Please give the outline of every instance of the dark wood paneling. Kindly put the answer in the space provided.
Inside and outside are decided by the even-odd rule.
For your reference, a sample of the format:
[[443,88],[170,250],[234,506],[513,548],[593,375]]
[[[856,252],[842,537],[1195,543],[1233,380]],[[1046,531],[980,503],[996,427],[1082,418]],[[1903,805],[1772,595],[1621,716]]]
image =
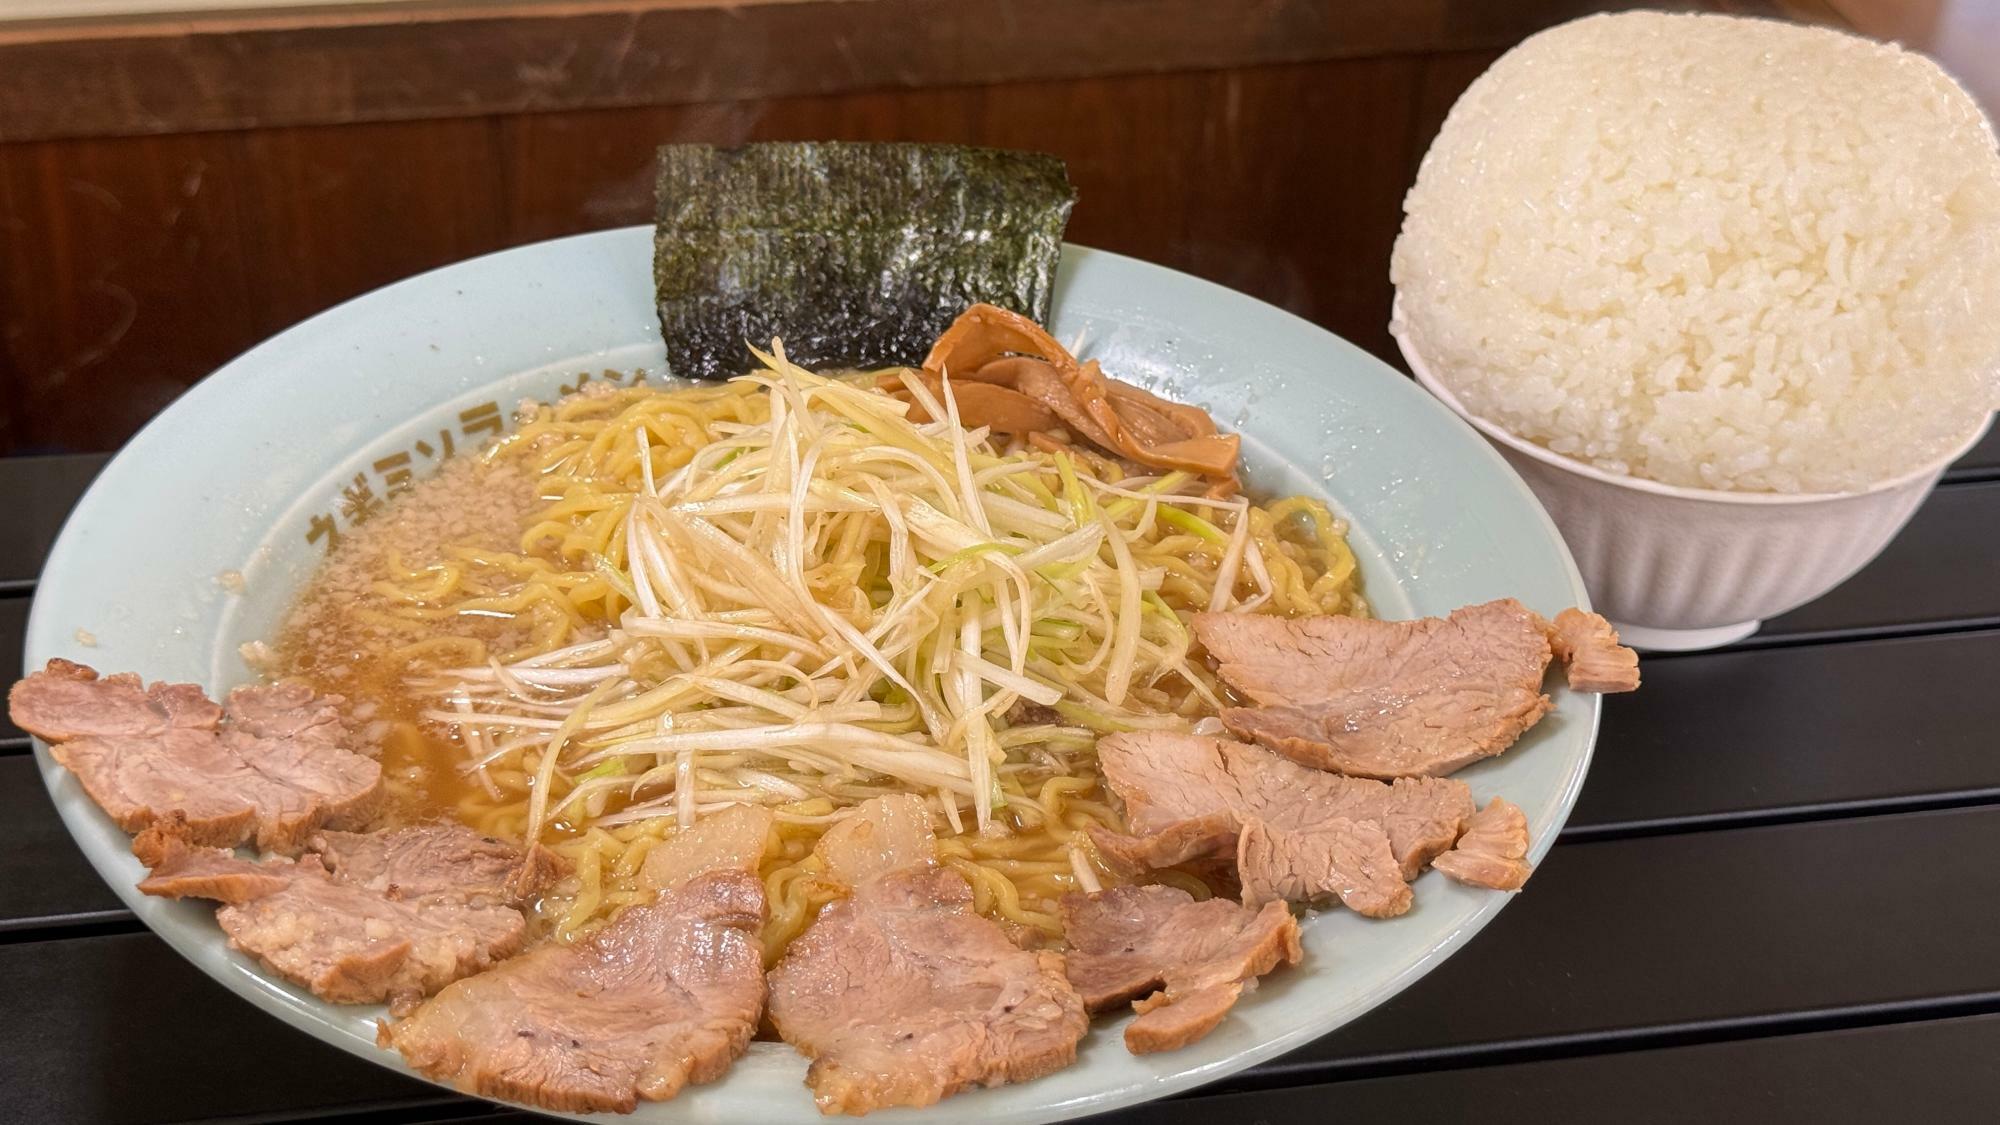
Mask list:
[[[835,98],[518,117],[501,125],[511,234],[523,241],[649,219],[651,150],[662,141],[735,141],[813,138],[955,141],[1044,150],[1065,158],[1080,195],[1068,233],[1073,241],[1147,258],[1249,291],[1387,354],[1387,255],[1397,227],[1410,150],[1399,124],[1409,120],[1419,69],[1418,60],[1399,58],[1093,81],[1028,83],[951,91],[886,92]],[[549,168],[582,169],[582,175],[551,176]]]
[[55,142],[0,148],[0,246],[5,339],[21,381],[16,450],[114,448],[195,380],[271,333],[340,300],[412,273],[503,245],[491,123],[467,119],[435,132],[420,124],[368,124],[345,128]]
[[247,345],[245,323],[258,323],[256,301],[265,288],[251,284],[242,244],[237,139],[181,136],[114,142],[85,141],[0,147],[0,317],[0,332],[18,383],[12,433],[0,434],[0,451],[113,448],[212,366]]
[[1219,4],[1206,0],[760,0],[576,0],[475,4],[461,1],[328,11],[202,14],[175,20],[0,28],[0,140],[469,116],[636,105],[691,104],[880,89],[1084,78],[1403,53],[1500,48],[1541,27],[1617,4],[1584,0],[1356,0],[1335,4],[1296,0]]
[[183,388],[247,347],[316,310],[404,276],[508,245],[648,219],[651,152],[659,142],[819,138],[948,140],[1047,150],[1066,158],[1080,192],[1071,238],[1200,274],[1282,305],[1389,356],[1387,260],[1418,138],[1412,122],[1427,64],[1412,56],[1178,74],[849,94],[836,97],[138,138],[48,141],[0,146],[0,331],[20,378],[22,404],[11,433],[0,428],[0,451],[112,449]]

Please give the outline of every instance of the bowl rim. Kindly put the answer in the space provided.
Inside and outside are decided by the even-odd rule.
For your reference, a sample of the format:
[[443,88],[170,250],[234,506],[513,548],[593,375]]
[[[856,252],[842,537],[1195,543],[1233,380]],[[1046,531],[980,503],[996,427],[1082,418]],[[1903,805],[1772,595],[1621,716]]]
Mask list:
[[1470,411],[1430,368],[1413,342],[1399,293],[1393,301],[1390,332],[1417,382],[1482,434],[1506,448],[1543,463],[1603,484],[1689,501],[1751,506],[1768,505],[1800,505],[1848,500],[1899,490],[1913,483],[1933,479],[1982,440],[1994,424],[1995,414],[1989,411],[1964,441],[1915,468],[1860,489],[1832,492],[1804,492],[1792,493],[1707,489],[1673,485],[1632,475],[1613,473],[1515,435],[1503,427]]

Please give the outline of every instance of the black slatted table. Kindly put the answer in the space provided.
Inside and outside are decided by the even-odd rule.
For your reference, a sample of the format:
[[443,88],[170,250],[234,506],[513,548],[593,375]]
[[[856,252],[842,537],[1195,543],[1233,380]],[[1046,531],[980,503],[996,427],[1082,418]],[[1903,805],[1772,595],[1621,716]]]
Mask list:
[[[1957,465],[1896,544],[1851,583],[1727,651],[1649,658],[1642,692],[1609,700],[1595,765],[1570,825],[1525,894],[1455,957],[1383,1007],[1326,1038],[1204,1090],[1105,1118],[1105,1123],[1562,1121],[1985,1122],[2000,1120],[2000,600],[2000,437]],[[19,731],[0,722],[0,1074],[0,1121],[117,1123],[338,1121],[400,1125],[541,1120],[439,1091],[327,1047],[255,1011],[185,963],[135,921],[91,872],[53,813]],[[103,457],[0,459],[0,490],[11,518],[0,524],[0,681],[15,678],[36,573],[61,521]]]

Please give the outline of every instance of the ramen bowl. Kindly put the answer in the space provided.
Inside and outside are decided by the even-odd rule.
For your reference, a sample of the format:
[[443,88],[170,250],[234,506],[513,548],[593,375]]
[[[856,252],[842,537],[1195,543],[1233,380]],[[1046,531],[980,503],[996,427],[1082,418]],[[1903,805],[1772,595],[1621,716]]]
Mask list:
[[1824,595],[1865,566],[1895,538],[1948,466],[1979,441],[1991,423],[1990,415],[1959,447],[1909,472],[1852,492],[1787,494],[1696,489],[1611,473],[1521,438],[1469,411],[1428,365],[1414,345],[1399,313],[1390,327],[1406,362],[1420,384],[1483,435],[1525,481],[1561,530],[1598,610],[1615,624],[1624,643],[1651,650],[1692,651],[1725,645],[1753,635],[1765,620]]
[[[56,656],[222,690],[252,678],[239,646],[268,638],[330,545],[376,511],[385,498],[444,459],[509,430],[520,398],[545,399],[589,381],[663,380],[664,353],[653,303],[650,228],[635,227],[528,246],[413,278],[327,311],[255,348],[190,390],[117,455],[78,506],[51,554],[29,621],[27,657],[32,667]],[[1049,327],[1119,376],[1208,409],[1224,427],[1244,434],[1246,481],[1257,491],[1321,496],[1349,523],[1367,597],[1381,617],[1423,616],[1510,595],[1547,616],[1588,598],[1555,528],[1521,480],[1476,433],[1392,369],[1329,333],[1273,307],[1184,274],[1073,246],[1065,250]],[[1452,954],[1512,899],[1433,876],[1417,881],[1412,911],[1386,923],[1328,910],[1303,925],[1304,963],[1269,977],[1211,1034],[1183,1050],[1135,1057],[1121,1043],[1122,1019],[1099,1020],[1073,1066],[1032,1082],[966,1093],[927,1110],[897,1110],[897,1122],[1037,1123],[1112,1109],[1193,1087],[1309,1043],[1398,993]],[[130,840],[38,746],[37,763],[62,818],[92,863],[135,915],[199,968],[266,1012],[328,1043],[403,1073],[403,1059],[375,1044],[380,1007],[331,1005],[273,978],[227,944],[208,905],[141,896]],[[1502,794],[1525,810],[1539,863],[1564,823],[1586,772],[1597,727],[1599,699],[1552,685],[1553,711],[1508,753],[1459,772],[1481,802]],[[756,1042],[723,1079],[641,1107],[634,1120],[652,1122],[818,1122],[802,1057],[782,1042]]]

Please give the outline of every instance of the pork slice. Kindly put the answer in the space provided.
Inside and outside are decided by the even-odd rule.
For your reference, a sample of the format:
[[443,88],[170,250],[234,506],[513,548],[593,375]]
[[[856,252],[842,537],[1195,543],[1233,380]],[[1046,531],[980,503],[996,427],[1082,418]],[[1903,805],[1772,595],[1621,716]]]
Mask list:
[[1456,881],[1470,885],[1508,891],[1518,890],[1533,872],[1526,860],[1529,844],[1526,816],[1519,807],[1501,798],[1494,798],[1486,807],[1473,816],[1464,834],[1453,849],[1438,857],[1433,865]]
[[1569,607],[1556,615],[1549,629],[1551,645],[1555,655],[1565,662],[1568,687],[1577,691],[1611,693],[1632,691],[1639,687],[1640,677],[1637,653],[1621,645],[1616,631],[1606,619],[1596,614]]
[[1127,1028],[1124,1038],[1128,1051],[1134,1054],[1147,1054],[1178,1049],[1202,1038],[1220,1024],[1247,986],[1242,982],[1223,982],[1190,992],[1167,1001],[1164,991],[1134,1002],[1133,1007],[1141,1014]]
[[221,710],[197,685],[156,683],[148,686],[148,697],[166,713],[171,727],[189,729],[213,729],[220,721]]
[[335,1003],[389,1003],[394,1011],[404,1009],[443,986],[519,952],[527,938],[527,923],[519,911],[503,906],[476,904],[448,893],[402,900],[334,876],[314,854],[300,859],[243,860],[221,849],[193,846],[156,826],[135,841],[135,851],[154,871],[139,889],[163,897],[205,897],[223,901],[216,918],[232,947],[256,958],[275,974]]
[[776,816],[764,807],[737,804],[704,816],[691,825],[676,831],[651,848],[640,871],[646,885],[657,888],[678,886],[705,872],[720,870],[756,872],[767,849]]
[[380,1028],[378,1041],[399,1051],[414,1069],[470,1093],[516,1101],[559,1112],[632,1112],[639,1101],[670,1099],[688,1084],[715,1081],[743,1053],[755,1029],[766,994],[758,932],[765,915],[762,883],[749,872],[722,869],[700,874],[681,886],[666,888],[652,904],[628,908],[598,932],[570,945],[551,944],[444,989],[408,1018]]
[[185,819],[176,818],[155,824],[140,832],[133,842],[133,853],[151,872],[137,887],[147,895],[171,898],[200,898],[236,904],[284,890],[296,873],[292,860],[280,858],[261,863],[248,862],[224,849],[192,844]]
[[1312,902],[1333,896],[1348,908],[1367,917],[1388,918],[1407,912],[1414,897],[1392,852],[1387,833],[1375,822],[1336,818],[1303,830],[1289,830],[1255,819],[1245,825],[1239,843],[1237,859],[1245,906],[1258,906],[1270,902]]
[[870,876],[846,899],[829,904],[770,974],[770,1017],[782,1037],[812,1059],[807,1079],[822,1112],[860,1114],[888,1106],[926,1106],[972,1086],[1024,1081],[1070,1065],[1088,1022],[1081,999],[1065,978],[1061,954],[1025,951],[1011,943],[997,924],[972,912],[972,889],[957,872],[927,861]]
[[1147,835],[1130,835],[1118,833],[1094,824],[1089,826],[1088,831],[1100,854],[1115,868],[1129,875],[1136,875],[1151,870],[1180,866],[1227,853],[1233,849],[1241,826],[1233,813],[1219,812],[1172,822],[1158,832]]
[[1351,801],[1348,807],[1350,819],[1373,820],[1383,826],[1405,880],[1414,880],[1435,858],[1451,847],[1475,812],[1469,788],[1463,783],[1447,778],[1397,778],[1390,784],[1387,800],[1377,809],[1378,798]]
[[224,747],[279,789],[291,795],[305,810],[299,822],[305,828],[260,825],[257,842],[264,849],[291,852],[303,845],[311,830],[322,826],[339,831],[363,828],[378,815],[385,797],[379,762],[322,742],[315,738],[260,737],[228,727],[218,736]]
[[1332,616],[1289,618],[1240,613],[1195,614],[1192,627],[1228,684],[1258,704],[1306,704],[1331,701],[1354,689],[1392,687],[1413,695],[1451,682],[1511,686],[1537,691],[1552,654],[1543,619],[1511,598],[1453,610],[1446,618],[1388,621]]
[[[527,938],[526,920],[516,909],[434,897],[414,900],[395,900],[323,877],[301,877],[279,893],[219,908],[217,919],[233,947],[257,957],[276,974],[305,986],[318,996],[336,1003],[388,1003],[393,1011],[404,1011],[449,983],[482,970],[522,950]],[[305,871],[317,869],[317,858],[300,862]]]
[[1221,717],[1231,731],[1311,766],[1375,778],[1442,775],[1507,749],[1550,708],[1539,687],[1552,653],[1545,621],[1511,599],[1456,610],[1449,617],[1392,622],[1334,616],[1288,619],[1252,614],[1198,614],[1194,631],[1218,662],[1221,678],[1259,707],[1226,709]]
[[1097,743],[1099,763],[1109,787],[1123,802],[1133,838],[1113,838],[1107,833],[1093,834],[1101,852],[1114,862],[1168,867],[1203,854],[1234,851],[1242,824],[1256,818],[1276,827],[1300,831],[1333,819],[1375,822],[1387,832],[1400,870],[1410,879],[1456,840],[1475,809],[1467,785],[1448,778],[1408,778],[1391,783],[1330,773],[1306,767],[1265,749],[1228,740],[1165,732],[1144,732],[1108,736]]
[[506,888],[507,899],[527,907],[571,872],[572,865],[538,841],[529,846],[514,876]]
[[9,693],[9,713],[16,725],[52,744],[84,737],[144,737],[162,734],[172,728],[215,729],[223,712],[194,685],[157,683],[146,689],[137,676],[122,674],[102,677],[91,667],[58,658],[51,660],[45,668],[14,684]]
[[9,706],[17,722],[50,740],[52,756],[77,776],[86,791],[126,831],[137,832],[169,816],[197,844],[227,847],[250,841],[267,850],[296,852],[318,828],[359,829],[378,813],[384,796],[379,765],[336,744],[346,728],[325,718],[329,705],[301,687],[238,689],[227,712],[189,684],[156,684],[145,688],[130,674],[102,677],[86,666],[57,660],[13,686]]
[[1070,893],[1060,903],[1069,950],[1066,961],[1067,977],[1090,1011],[1102,1011],[1130,1001],[1143,1013],[1126,1029],[1126,1045],[1134,1054],[1174,1049],[1201,1038],[1217,1025],[1242,992],[1280,964],[1296,964],[1302,955],[1296,921],[1282,903],[1273,902],[1256,911],[1222,898],[1196,902],[1186,892],[1166,886],[1124,886],[1089,895]]
[[329,831],[315,834],[308,844],[337,878],[391,899],[412,899],[438,895],[519,905],[515,884],[526,858],[515,845],[481,834],[464,825],[440,823],[372,833]]
[[1484,684],[1441,687],[1413,696],[1396,687],[1360,689],[1304,705],[1269,705],[1257,708],[1224,708],[1220,718],[1230,731],[1313,768],[1373,779],[1446,776],[1476,761],[1502,753],[1551,709],[1551,701],[1537,689]]
[[194,729],[172,729],[144,735],[86,736],[50,745],[51,755],[76,776],[88,794],[126,832],[138,832],[171,815],[184,819],[186,835],[196,843],[229,848],[255,837],[273,847],[301,838],[316,826],[315,810],[302,796],[270,780],[222,744],[214,732]]
[[296,683],[272,685],[248,685],[233,689],[228,696],[225,709],[230,726],[254,737],[314,743],[324,747],[351,748],[358,744],[342,714],[343,697],[335,695],[320,696],[304,685]]

